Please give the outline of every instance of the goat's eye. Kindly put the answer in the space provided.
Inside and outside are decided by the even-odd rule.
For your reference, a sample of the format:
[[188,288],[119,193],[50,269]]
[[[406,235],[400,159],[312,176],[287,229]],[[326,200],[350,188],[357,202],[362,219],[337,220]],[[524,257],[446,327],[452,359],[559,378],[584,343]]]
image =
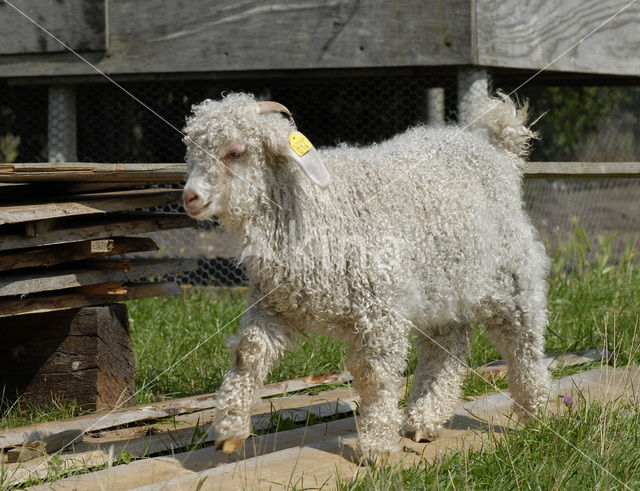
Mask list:
[[242,156],[243,154],[243,152],[239,151],[232,151],[230,152],[229,152],[228,156],[233,158],[237,158]]

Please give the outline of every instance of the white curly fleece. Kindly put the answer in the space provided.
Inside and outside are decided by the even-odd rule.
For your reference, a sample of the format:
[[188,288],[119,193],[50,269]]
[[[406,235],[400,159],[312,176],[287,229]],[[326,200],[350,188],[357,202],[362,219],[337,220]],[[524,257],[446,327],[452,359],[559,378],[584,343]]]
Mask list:
[[[364,455],[370,458],[397,446],[399,429],[408,435],[434,435],[451,414],[459,397],[469,322],[482,322],[508,365],[511,392],[521,413],[534,412],[547,394],[548,375],[541,362],[546,314],[546,286],[544,280],[548,267],[544,249],[523,209],[520,189],[522,161],[518,154],[524,153],[532,133],[525,127],[526,110],[518,112],[510,98],[487,101],[497,107],[473,125],[485,132],[462,131],[456,126],[415,127],[385,142],[364,147],[342,146],[318,150],[333,182],[325,189],[315,186],[281,150],[294,126],[279,113],[258,114],[253,96],[232,93],[220,101],[206,101],[194,108],[185,128],[190,177],[185,190],[196,189],[210,205],[206,216],[215,213],[229,233],[234,235],[250,281],[251,303],[270,293],[243,317],[240,331],[230,339],[236,360],[220,388],[216,428],[220,440],[244,438],[250,434],[250,411],[266,373],[301,332],[312,329],[338,337],[348,344],[350,351],[348,366],[362,399],[359,420],[360,441]],[[414,328],[419,336],[419,363],[405,418],[397,407],[398,389],[409,346],[408,334]],[[243,149],[242,157],[227,159],[228,148]]]

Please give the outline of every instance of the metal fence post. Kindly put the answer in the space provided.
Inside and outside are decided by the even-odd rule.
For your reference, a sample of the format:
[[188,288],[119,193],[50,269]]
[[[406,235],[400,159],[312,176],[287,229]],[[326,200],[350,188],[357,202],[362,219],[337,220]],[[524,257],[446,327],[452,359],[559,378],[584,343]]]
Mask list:
[[55,85],[49,86],[48,95],[48,162],[72,162],[77,161],[76,111],[76,97],[75,86],[71,85]]

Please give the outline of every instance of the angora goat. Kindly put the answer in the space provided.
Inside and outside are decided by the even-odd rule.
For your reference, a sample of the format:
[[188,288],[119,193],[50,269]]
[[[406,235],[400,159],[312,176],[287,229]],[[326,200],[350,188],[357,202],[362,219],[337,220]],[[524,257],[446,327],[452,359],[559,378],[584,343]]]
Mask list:
[[[284,105],[259,101],[247,94],[229,94],[220,101],[207,100],[194,107],[185,127],[189,177],[183,194],[187,212],[199,220],[216,215],[228,233],[233,234],[250,282],[250,308],[241,321],[241,329],[229,339],[235,360],[218,393],[215,426],[218,442],[224,452],[235,452],[250,433],[250,411],[268,371],[301,333],[311,329],[343,339],[349,350],[347,366],[361,400],[358,422],[360,449],[367,460],[398,447],[399,433],[418,441],[433,438],[451,415],[459,397],[471,321],[484,324],[491,339],[508,364],[509,383],[516,411],[531,416],[545,399],[549,376],[542,362],[543,332],[546,322],[546,273],[549,265],[543,247],[523,209],[520,187],[524,153],[533,134],[525,125],[526,109],[518,109],[510,98],[488,99],[474,131],[451,126],[413,128],[382,143],[363,147],[343,145],[317,150],[297,131]],[[414,383],[404,415],[397,403],[412,330],[417,334],[419,356]]]

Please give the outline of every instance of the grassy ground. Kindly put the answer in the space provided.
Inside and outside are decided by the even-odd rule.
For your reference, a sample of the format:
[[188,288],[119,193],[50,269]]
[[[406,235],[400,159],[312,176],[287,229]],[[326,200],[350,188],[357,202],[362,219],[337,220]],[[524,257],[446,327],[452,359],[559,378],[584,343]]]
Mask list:
[[[508,433],[482,450],[444,455],[437,465],[424,464],[411,469],[373,468],[369,475],[357,481],[342,484],[344,489],[397,488],[486,488],[562,488],[623,487],[617,480],[639,484],[640,474],[636,456],[640,454],[640,423],[637,408],[612,405],[583,407],[578,400],[570,414],[526,427],[523,431]],[[188,288],[182,296],[129,302],[131,330],[136,362],[136,404],[214,391],[230,363],[230,356],[222,341],[238,327],[240,316],[247,306],[245,289],[204,289]],[[640,272],[633,248],[629,248],[624,258],[614,264],[608,256],[608,240],[602,241],[599,257],[590,264],[586,260],[589,243],[579,230],[563,249],[555,253],[549,284],[549,327],[546,334],[547,352],[563,352],[604,346],[615,352],[617,365],[640,362],[638,323],[640,312]],[[315,335],[302,341],[269,376],[268,382],[344,369],[345,350],[341,343]],[[54,403],[51,408],[4,408],[0,429],[74,415],[80,412],[74,405]],[[473,340],[469,363],[475,367],[499,357],[479,325]],[[496,389],[471,376],[465,383],[464,390],[468,396]],[[556,437],[555,431],[563,434],[579,451]],[[585,458],[581,452],[605,467],[605,471]],[[499,380],[498,387],[504,389],[507,383]]]

